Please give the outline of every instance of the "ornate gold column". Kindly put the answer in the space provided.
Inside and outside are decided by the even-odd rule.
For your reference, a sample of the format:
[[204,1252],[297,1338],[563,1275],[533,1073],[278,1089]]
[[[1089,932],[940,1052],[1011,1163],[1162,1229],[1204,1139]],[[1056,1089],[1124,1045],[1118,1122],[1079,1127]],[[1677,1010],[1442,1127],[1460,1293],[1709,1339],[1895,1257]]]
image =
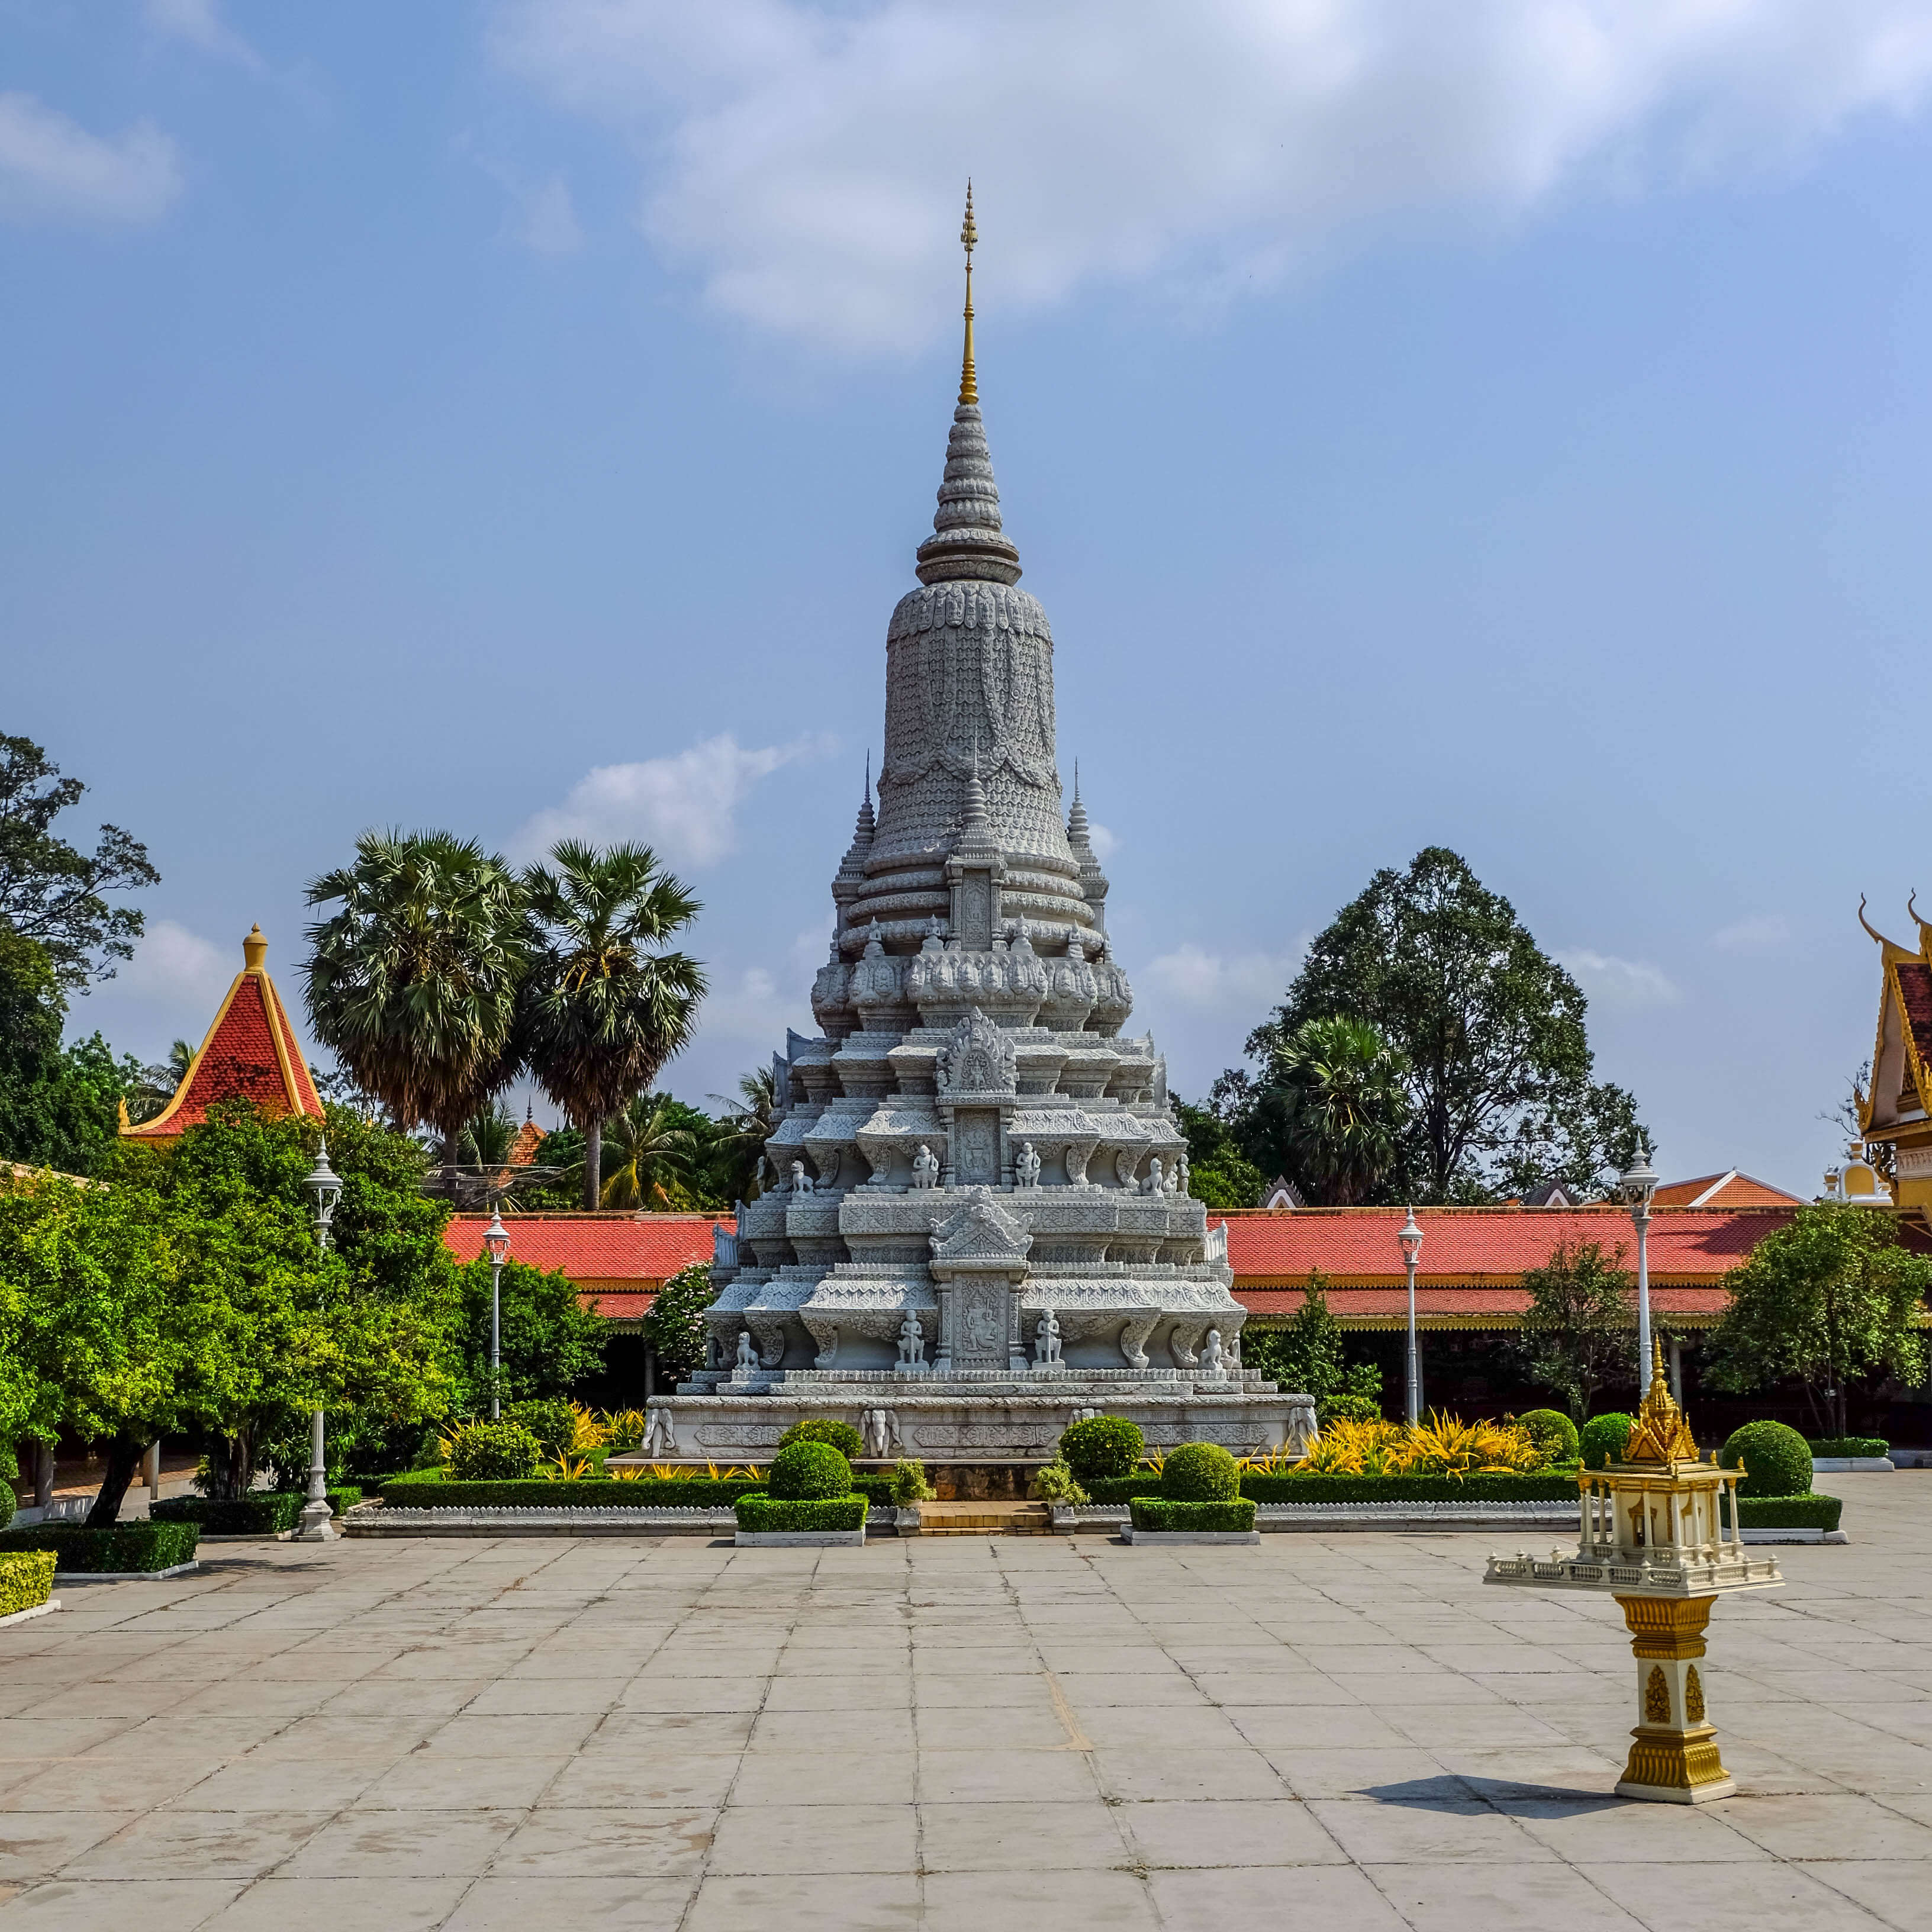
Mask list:
[[1618,1795],[1654,1801],[1696,1804],[1734,1795],[1737,1787],[1720,1761],[1714,1727],[1708,1721],[1706,1690],[1697,1662],[1706,1656],[1705,1630],[1715,1597],[1679,1598],[1619,1595],[1616,1597],[1631,1634],[1640,1718],[1624,1776],[1616,1787]]

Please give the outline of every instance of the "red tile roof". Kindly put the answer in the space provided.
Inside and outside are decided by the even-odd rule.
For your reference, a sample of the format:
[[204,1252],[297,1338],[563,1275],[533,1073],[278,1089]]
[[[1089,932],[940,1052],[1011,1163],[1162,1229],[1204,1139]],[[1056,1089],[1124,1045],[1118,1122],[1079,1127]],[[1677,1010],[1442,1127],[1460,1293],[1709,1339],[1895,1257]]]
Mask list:
[[1652,1200],[1654,1207],[1696,1207],[1706,1208],[1756,1207],[1797,1207],[1807,1204],[1806,1200],[1732,1169],[1681,1182],[1666,1184],[1658,1188]]
[[1901,1004],[1921,1064],[1932,1066],[1932,968],[1921,962],[1909,961],[1895,965]]
[[[604,1213],[512,1215],[505,1222],[511,1238],[510,1258],[547,1271],[560,1270],[583,1286],[606,1283],[649,1292],[686,1265],[711,1258],[714,1226],[735,1227],[730,1215],[652,1214],[644,1216]],[[488,1216],[458,1214],[445,1227],[445,1243],[458,1259],[466,1263],[480,1257]]]
[[205,1120],[209,1107],[225,1099],[250,1100],[267,1112],[321,1117],[323,1110],[308,1068],[301,1043],[264,965],[266,946],[257,926],[244,942],[245,968],[231,985],[205,1040],[170,1104],[154,1119],[121,1130],[129,1138],[171,1138]]

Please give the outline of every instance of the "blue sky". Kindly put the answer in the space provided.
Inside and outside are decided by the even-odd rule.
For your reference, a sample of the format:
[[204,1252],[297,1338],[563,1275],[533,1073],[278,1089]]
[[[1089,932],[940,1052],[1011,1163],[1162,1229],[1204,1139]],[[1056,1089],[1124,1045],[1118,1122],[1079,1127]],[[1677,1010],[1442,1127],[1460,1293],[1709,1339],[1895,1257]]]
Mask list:
[[656,839],[707,903],[694,944],[718,985],[703,1034],[669,1084],[701,1101],[800,1025],[882,701],[883,629],[930,518],[957,366],[958,184],[976,181],[981,389],[1010,530],[1057,632],[1062,764],[1111,838],[1116,944],[1183,1094],[1200,1094],[1285,987],[1301,946],[1377,868],[1437,842],[1458,849],[1586,986],[1600,1072],[1635,1089],[1669,1176],[1738,1166],[1810,1192],[1836,1142],[1821,1120],[1870,1046],[1878,975],[1856,904],[1900,937],[1924,857],[1931,782],[1922,713],[1932,506],[1932,4],[1927,0],[1348,0],[1155,5],[521,0],[499,6],[0,4],[0,634],[4,716],[92,788],[82,808],[146,838],[162,874],[142,956],[74,1014],[143,1056],[203,1027],[254,920],[296,992],[304,885],[369,824],[443,825],[523,854],[557,826]]

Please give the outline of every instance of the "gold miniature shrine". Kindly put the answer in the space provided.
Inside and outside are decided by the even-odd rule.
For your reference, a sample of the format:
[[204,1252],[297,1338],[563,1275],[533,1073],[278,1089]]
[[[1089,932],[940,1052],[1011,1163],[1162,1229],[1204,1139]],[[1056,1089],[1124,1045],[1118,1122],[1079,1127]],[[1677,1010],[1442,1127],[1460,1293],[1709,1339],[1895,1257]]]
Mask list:
[[1697,1661],[1706,1655],[1704,1632],[1717,1595],[1782,1584],[1774,1559],[1746,1553],[1736,1495],[1743,1474],[1700,1458],[1685,1418],[1670,1394],[1658,1345],[1652,1381],[1621,1461],[1580,1474],[1580,1538],[1575,1556],[1491,1557],[1484,1582],[1538,1587],[1596,1588],[1614,1593],[1631,1635],[1639,1719],[1618,1795],[1648,1800],[1695,1804],[1732,1795],[1736,1787],[1722,1765]]

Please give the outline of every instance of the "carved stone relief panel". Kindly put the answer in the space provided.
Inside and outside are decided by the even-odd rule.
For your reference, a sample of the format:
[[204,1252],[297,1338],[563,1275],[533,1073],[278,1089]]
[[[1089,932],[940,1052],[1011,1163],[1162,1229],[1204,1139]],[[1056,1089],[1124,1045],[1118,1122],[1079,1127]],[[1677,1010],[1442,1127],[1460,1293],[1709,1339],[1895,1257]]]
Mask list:
[[1010,1289],[1004,1280],[956,1281],[950,1299],[953,1330],[951,1360],[954,1370],[1000,1370],[1008,1366]]
[[975,869],[965,872],[959,883],[958,935],[963,945],[970,950],[989,948],[992,935],[992,878],[988,872]]
[[953,1127],[955,1184],[963,1186],[994,1186],[999,1180],[998,1113],[992,1110],[964,1109],[957,1114]]

